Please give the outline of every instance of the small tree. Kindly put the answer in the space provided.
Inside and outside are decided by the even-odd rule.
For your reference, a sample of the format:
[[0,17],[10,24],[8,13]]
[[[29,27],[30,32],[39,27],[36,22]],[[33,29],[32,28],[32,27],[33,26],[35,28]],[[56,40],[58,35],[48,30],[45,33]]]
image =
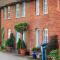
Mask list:
[[23,36],[23,31],[27,31],[28,25],[28,23],[24,22],[23,23],[19,23],[15,25],[15,29],[17,32],[21,32]]
[[52,36],[50,41],[47,45],[47,51],[50,52],[50,51],[58,49],[58,37],[59,36],[56,35]]
[[18,50],[22,48],[26,48],[26,46],[24,42],[25,41],[23,41],[19,38],[17,45],[17,48]]
[[29,23],[24,22],[22,23],[16,24],[15,26],[15,30],[19,32],[22,32],[27,30],[28,24]]

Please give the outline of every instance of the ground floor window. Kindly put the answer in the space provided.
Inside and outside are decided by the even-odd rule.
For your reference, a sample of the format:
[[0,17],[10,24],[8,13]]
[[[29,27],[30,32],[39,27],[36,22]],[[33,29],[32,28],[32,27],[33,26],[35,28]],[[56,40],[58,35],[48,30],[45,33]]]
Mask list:
[[11,30],[12,29],[8,29],[8,38],[10,38]]
[[20,33],[16,31],[16,43],[17,43],[20,37]]
[[46,27],[43,32],[43,43],[48,43],[48,29]]
[[23,31],[23,41],[26,42],[26,31]]
[[40,30],[36,29],[35,34],[36,32],[36,47],[40,47],[40,40],[39,42],[40,38]]
[[17,32],[16,30],[16,44],[18,42],[19,38],[25,42],[26,40],[26,31],[23,32],[23,35],[21,32]]

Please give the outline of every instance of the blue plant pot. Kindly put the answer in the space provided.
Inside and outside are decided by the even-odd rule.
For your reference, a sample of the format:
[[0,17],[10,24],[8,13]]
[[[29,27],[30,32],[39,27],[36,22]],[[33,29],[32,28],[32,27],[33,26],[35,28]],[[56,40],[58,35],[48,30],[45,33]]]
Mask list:
[[34,51],[33,50],[32,55],[33,59],[36,59],[36,52]]

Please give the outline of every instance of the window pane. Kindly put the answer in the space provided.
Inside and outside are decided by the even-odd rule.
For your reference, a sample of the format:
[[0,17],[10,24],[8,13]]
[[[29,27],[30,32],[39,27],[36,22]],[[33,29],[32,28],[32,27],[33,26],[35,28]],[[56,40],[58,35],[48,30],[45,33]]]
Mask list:
[[40,36],[40,32],[37,28],[36,33],[36,47],[40,47],[40,40],[39,42],[40,38],[39,40]]
[[38,0],[36,0],[36,15],[39,15],[39,5],[40,1]]
[[44,29],[44,36],[43,43],[48,43],[48,29],[46,29],[48,28]]
[[20,16],[20,4],[16,4],[16,18],[19,18]]
[[17,43],[20,37],[20,33],[16,31],[16,43]]
[[12,29],[8,29],[8,38],[10,38],[11,30]]
[[8,6],[8,20],[10,17],[10,6]]
[[4,8],[4,19],[8,18],[7,17],[6,14],[7,16],[6,12],[7,13],[6,9],[7,10],[5,6]]
[[43,12],[44,14],[48,14],[48,0],[43,0]]
[[23,34],[23,41],[26,42],[26,31],[24,31]]
[[23,0],[22,5],[22,17],[25,17],[25,2]]

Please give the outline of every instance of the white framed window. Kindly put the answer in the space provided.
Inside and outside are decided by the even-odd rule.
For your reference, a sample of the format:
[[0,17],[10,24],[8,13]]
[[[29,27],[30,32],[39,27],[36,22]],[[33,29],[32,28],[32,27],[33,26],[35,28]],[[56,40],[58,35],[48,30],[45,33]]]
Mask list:
[[16,18],[20,18],[20,4],[18,4],[20,3],[16,4]]
[[7,9],[8,8],[4,7],[4,19],[8,18],[7,17]]
[[40,6],[39,2],[40,4],[40,0],[36,0],[36,15],[39,15],[40,11],[39,4]]
[[43,14],[48,14],[48,0],[43,0]]
[[16,31],[16,43],[17,43],[20,37],[20,33]]
[[8,38],[10,38],[11,30],[12,29],[8,29]]
[[25,1],[22,1],[22,17],[25,17]]
[[8,6],[8,19],[10,19],[10,6]]
[[26,31],[23,31],[23,41],[26,42]]
[[49,29],[45,28],[43,34],[43,43],[48,43],[48,30]]
[[36,47],[40,47],[40,40],[39,42],[40,38],[40,30],[36,29],[35,33],[36,31]]

